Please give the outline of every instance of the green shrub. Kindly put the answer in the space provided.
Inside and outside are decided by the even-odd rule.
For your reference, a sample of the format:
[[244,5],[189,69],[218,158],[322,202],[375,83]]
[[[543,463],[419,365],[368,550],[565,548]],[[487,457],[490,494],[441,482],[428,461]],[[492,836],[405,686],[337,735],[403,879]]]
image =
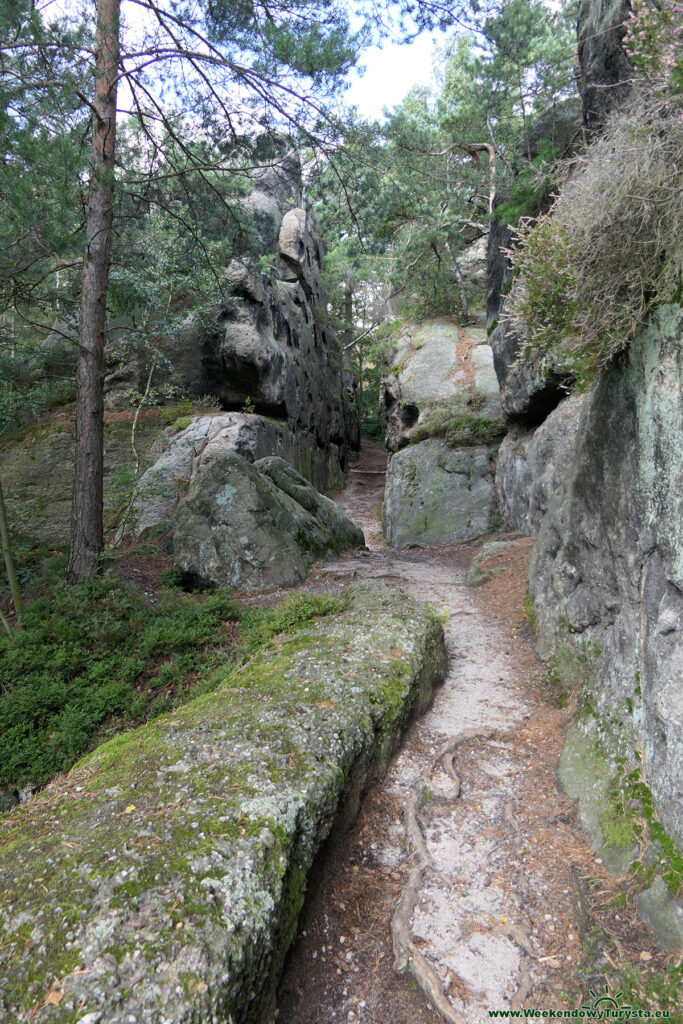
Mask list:
[[453,447],[486,445],[499,443],[507,430],[501,420],[494,420],[446,405],[434,407],[423,412],[422,422],[415,426],[410,433],[410,444],[416,444],[429,438],[437,437],[442,438]]
[[509,253],[517,276],[503,313],[524,343],[523,356],[538,363],[539,369],[571,373],[579,382],[586,381],[628,343],[654,306],[681,299],[683,284],[683,119],[679,107],[670,106],[643,87],[634,91],[628,103],[613,115],[603,136],[582,155],[564,166],[564,183],[550,211],[535,222],[523,221],[519,229],[520,246]]
[[182,692],[189,675],[229,655],[220,650],[226,619],[236,616],[236,609],[225,592],[219,592],[200,602],[186,595],[163,592],[158,604],[150,604],[143,595],[108,573],[102,577],[67,589],[60,585],[27,605],[24,628],[12,641],[0,636],[1,689],[0,694],[0,785],[17,785],[25,782],[40,783],[69,768],[87,750],[104,724],[120,728],[143,721],[160,708],[152,707],[163,687],[172,686]]
[[240,625],[242,638],[247,651],[252,652],[256,650],[273,637],[281,633],[288,633],[307,624],[311,619],[342,611],[345,606],[345,599],[327,594],[317,595],[299,594],[287,597],[279,605],[248,608],[242,612]]

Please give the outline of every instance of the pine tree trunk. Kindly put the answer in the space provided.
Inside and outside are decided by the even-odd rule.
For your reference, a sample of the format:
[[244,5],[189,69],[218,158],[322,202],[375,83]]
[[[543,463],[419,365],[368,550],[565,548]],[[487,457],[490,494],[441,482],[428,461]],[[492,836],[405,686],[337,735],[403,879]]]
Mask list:
[[76,421],[76,464],[72,506],[71,536],[66,578],[75,581],[97,570],[103,548],[103,423],[104,401],[104,343],[107,293],[112,235],[117,83],[119,52],[119,28],[120,0],[98,0],[95,78],[90,180],[86,220],[86,243],[84,256],[80,313]]

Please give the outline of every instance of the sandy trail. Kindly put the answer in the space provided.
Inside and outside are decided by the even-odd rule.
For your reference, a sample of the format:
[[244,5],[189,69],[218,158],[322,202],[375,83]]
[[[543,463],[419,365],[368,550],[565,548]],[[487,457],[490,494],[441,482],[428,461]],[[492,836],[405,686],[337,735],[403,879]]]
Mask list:
[[[363,528],[370,552],[354,553],[314,570],[305,589],[341,589],[360,579],[383,578],[399,583],[408,594],[445,612],[449,670],[430,710],[411,727],[382,784],[368,796],[356,826],[330,843],[309,888],[309,897],[279,996],[279,1024],[329,1024],[342,1021],[369,1024],[418,1024],[440,1020],[476,1024],[490,1020],[489,1010],[564,1008],[563,993],[580,952],[573,901],[572,870],[586,871],[594,858],[576,821],[572,802],[557,792],[554,771],[568,717],[538,685],[542,670],[520,616],[530,541],[515,535],[500,560],[503,571],[481,587],[467,587],[464,580],[476,546],[447,545],[396,552],[385,548],[378,519],[385,457],[378,447],[365,442],[362,457],[339,501]],[[396,953],[404,952],[402,977],[395,970]]]

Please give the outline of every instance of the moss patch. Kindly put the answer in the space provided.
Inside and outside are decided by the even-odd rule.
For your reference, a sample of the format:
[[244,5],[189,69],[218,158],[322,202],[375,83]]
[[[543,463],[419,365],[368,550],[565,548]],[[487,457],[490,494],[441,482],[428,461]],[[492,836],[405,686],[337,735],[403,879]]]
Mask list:
[[[263,1021],[303,897],[305,877],[346,793],[363,789],[383,770],[401,729],[415,711],[425,708],[444,669],[443,628],[435,615],[407,600],[398,589],[379,583],[353,588],[345,609],[295,631],[275,636],[270,647],[240,667],[216,672],[216,689],[172,713],[106,743],[65,776],[0,822],[0,868],[6,881],[0,893],[0,975],[8,979],[0,995],[11,1021],[72,1022],[77,1013],[110,1011],[122,1016],[141,1014],[143,1008],[181,1021],[233,1018],[234,1023]],[[53,1006],[45,1002],[55,983],[62,998]]]

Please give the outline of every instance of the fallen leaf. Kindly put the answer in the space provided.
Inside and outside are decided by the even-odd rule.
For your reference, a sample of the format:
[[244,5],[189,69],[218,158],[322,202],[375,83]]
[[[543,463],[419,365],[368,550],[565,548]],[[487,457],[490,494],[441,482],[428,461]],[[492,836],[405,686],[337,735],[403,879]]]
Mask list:
[[58,1005],[62,1001],[64,997],[64,993],[56,989],[52,989],[48,994],[46,998],[46,1004],[51,1005]]
[[124,813],[130,813],[136,809],[134,804],[130,804],[125,808]]
[[644,951],[640,953],[640,960],[644,961],[648,961],[652,959],[652,955],[649,951]]

